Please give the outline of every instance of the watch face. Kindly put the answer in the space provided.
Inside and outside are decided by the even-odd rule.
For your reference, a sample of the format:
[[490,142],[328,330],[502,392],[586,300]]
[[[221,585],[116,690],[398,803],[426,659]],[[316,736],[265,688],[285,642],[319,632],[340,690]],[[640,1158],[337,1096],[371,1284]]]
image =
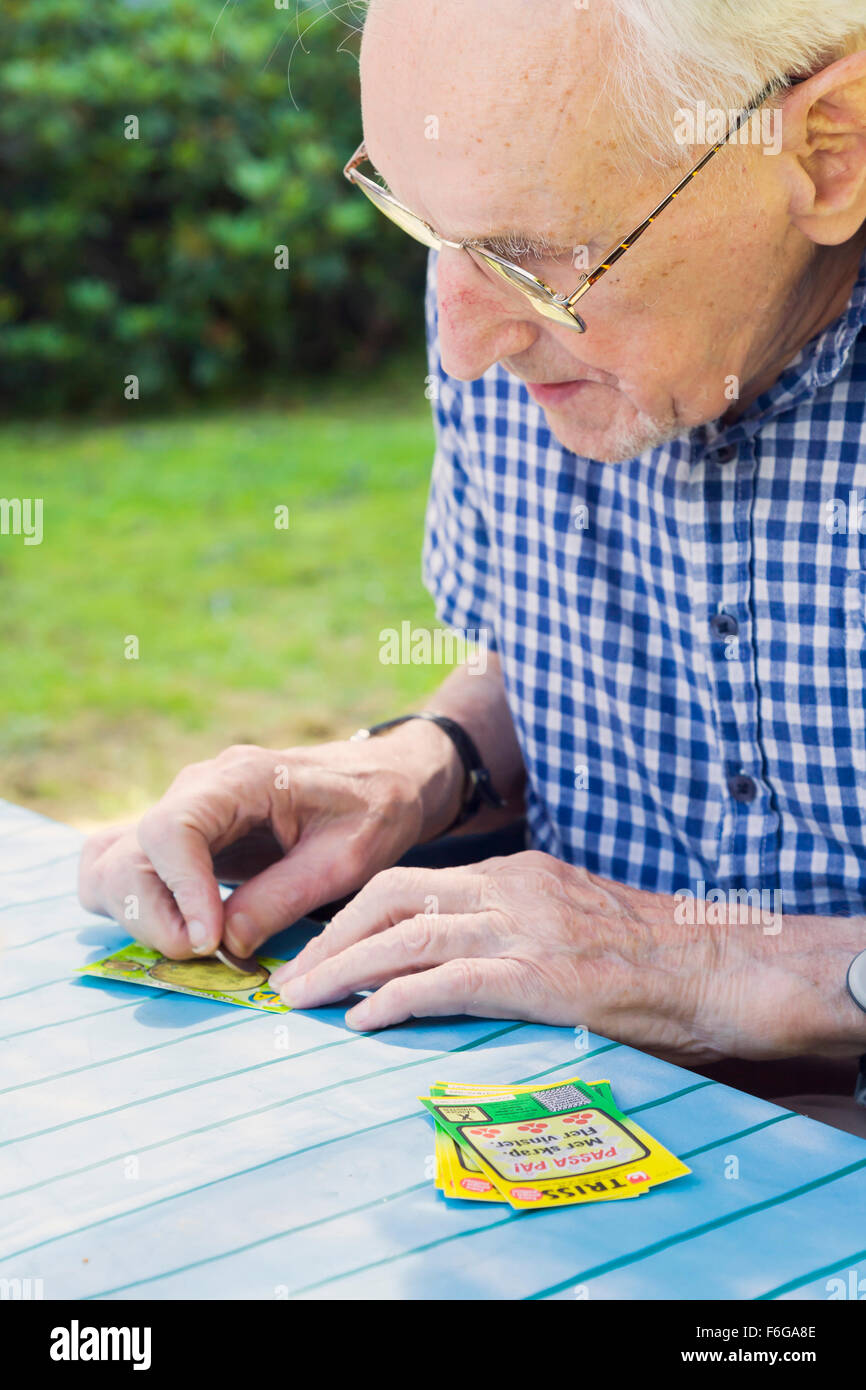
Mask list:
[[847,979],[849,992],[860,1008],[866,1011],[866,951],[862,951],[850,965]]

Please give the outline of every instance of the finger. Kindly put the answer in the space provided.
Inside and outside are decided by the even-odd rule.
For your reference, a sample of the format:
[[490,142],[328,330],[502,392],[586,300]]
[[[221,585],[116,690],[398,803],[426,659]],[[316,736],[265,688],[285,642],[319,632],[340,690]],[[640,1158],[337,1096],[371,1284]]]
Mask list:
[[[339,825],[326,825],[307,834],[281,861],[238,888],[225,905],[227,946],[241,954],[250,954],[258,945],[276,932],[297,921],[324,902],[336,900],[358,889],[380,866],[370,863],[369,855],[347,847],[345,829]],[[384,923],[390,925],[417,910],[413,908]],[[330,945],[324,953],[320,949],[316,956],[330,953]],[[332,922],[343,914],[337,913]]]
[[417,1018],[461,1014],[494,1018],[527,1018],[527,985],[520,977],[521,966],[517,961],[502,959],[456,959],[424,972],[400,977],[390,982],[347,1012],[346,1023],[350,1028],[366,1031],[384,1028],[413,1017]]
[[106,915],[108,910],[104,899],[101,866],[105,853],[119,840],[130,835],[134,828],[129,824],[107,828],[88,836],[82,848],[78,869],[78,894],[82,907],[89,912]]
[[434,870],[396,866],[373,877],[350,903],[333,917],[322,933],[311,941],[295,958],[274,974],[275,983],[282,984],[366,938],[419,915],[465,914],[476,911],[482,906],[483,882],[473,866]]
[[337,955],[321,962],[306,974],[295,977],[281,987],[282,1002],[294,1007],[313,1008],[334,1002],[360,990],[377,987],[398,976],[440,964],[456,956],[477,957],[495,953],[498,942],[489,918],[482,914],[471,914],[436,916],[419,914],[349,947]]
[[138,940],[153,947],[172,959],[185,959],[194,953],[182,915],[172,895],[143,854],[134,837],[130,835],[117,843],[104,857],[102,872],[102,887],[107,911]]
[[165,803],[160,803],[144,816],[138,827],[138,839],[142,849],[163,883],[173,896],[187,929],[192,949],[195,954],[211,954],[220,942],[223,932],[223,906],[214,872],[208,839],[198,827],[185,821],[181,813]]

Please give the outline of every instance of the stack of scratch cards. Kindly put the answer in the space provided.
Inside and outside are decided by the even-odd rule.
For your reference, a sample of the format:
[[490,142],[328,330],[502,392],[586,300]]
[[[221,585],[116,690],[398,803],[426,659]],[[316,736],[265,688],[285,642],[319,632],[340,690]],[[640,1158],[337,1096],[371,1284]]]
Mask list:
[[689,1173],[690,1169],[617,1108],[608,1080],[588,1083],[577,1076],[551,1085],[477,1086],[470,1083],[435,1083],[430,1096],[419,1097],[435,1120],[435,1183],[445,1196],[475,1201],[506,1202],[517,1211],[637,1197],[654,1186]]
[[176,961],[136,941],[111,955],[80,969],[78,973],[187,994],[253,1009],[282,1014],[289,1011],[268,983],[270,974],[286,962],[261,956],[255,959],[255,970],[250,973],[238,971],[212,956]]

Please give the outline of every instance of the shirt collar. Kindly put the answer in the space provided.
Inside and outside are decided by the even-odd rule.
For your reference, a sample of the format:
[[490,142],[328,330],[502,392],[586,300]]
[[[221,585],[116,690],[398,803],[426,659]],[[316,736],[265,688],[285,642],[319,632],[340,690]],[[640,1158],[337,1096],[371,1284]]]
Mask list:
[[866,255],[860,262],[859,274],[846,308],[840,316],[806,344],[769,389],[756,399],[738,420],[729,426],[717,420],[696,430],[693,439],[697,454],[708,448],[718,448],[721,443],[736,444],[751,438],[771,419],[812,396],[836,379],[844,369],[858,335],[866,323]]

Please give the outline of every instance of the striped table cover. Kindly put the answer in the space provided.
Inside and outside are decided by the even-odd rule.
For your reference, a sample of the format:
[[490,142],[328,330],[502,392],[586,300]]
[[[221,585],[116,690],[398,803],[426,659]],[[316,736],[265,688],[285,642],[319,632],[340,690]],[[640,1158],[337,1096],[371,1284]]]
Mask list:
[[[83,1298],[402,1299],[827,1299],[833,1290],[866,1288],[866,1142],[598,1036],[583,1042],[569,1029],[487,1020],[422,1021],[365,1037],[346,1030],[341,1007],[271,1016],[188,997],[74,975],[75,968],[110,952],[129,939],[119,926],[81,911],[74,890],[80,833],[0,801],[0,1010],[2,1117],[0,1121],[0,1279],[5,1297]],[[553,1080],[573,1074],[611,1079],[619,1103],[690,1164],[692,1175],[631,1201],[518,1215],[498,1205],[448,1202],[432,1188],[432,1129],[416,1097],[438,1079],[486,1082]],[[270,954],[286,956],[306,933],[302,927],[276,938]]]

